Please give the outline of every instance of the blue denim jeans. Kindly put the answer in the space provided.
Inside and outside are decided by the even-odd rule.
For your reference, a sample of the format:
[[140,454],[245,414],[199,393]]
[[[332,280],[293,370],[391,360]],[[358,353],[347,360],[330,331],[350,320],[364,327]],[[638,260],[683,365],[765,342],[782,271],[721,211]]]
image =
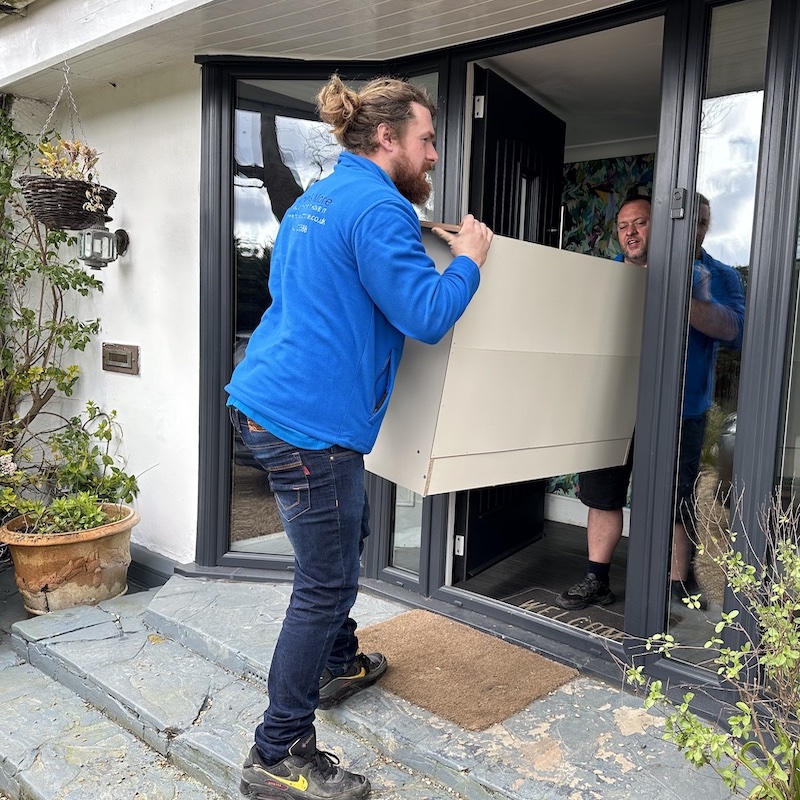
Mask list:
[[357,595],[361,551],[368,532],[369,509],[365,491],[363,454],[337,446],[320,450],[302,450],[263,430],[254,430],[246,416],[231,406],[231,420],[262,469],[266,470],[284,527],[295,554],[294,582],[291,598],[273,656],[268,679],[269,705],[255,734],[256,746],[268,764],[283,759],[291,743],[312,729],[319,698],[319,679],[326,665],[334,675],[343,673],[357,654],[356,623],[349,615]]

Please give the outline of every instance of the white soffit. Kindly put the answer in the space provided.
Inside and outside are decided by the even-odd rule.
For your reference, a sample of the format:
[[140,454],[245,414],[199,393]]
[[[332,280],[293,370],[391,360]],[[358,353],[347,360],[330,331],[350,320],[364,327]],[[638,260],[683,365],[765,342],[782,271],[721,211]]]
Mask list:
[[416,54],[519,31],[625,4],[623,0],[480,0],[466,4],[461,0],[418,0],[412,4],[401,0],[210,0],[152,0],[145,4],[121,0],[40,0],[28,8],[25,16],[0,17],[0,90],[51,101],[62,83],[60,65],[68,59],[73,85],[79,90],[141,74],[202,54],[285,57],[301,59],[381,60]]
[[[484,63],[497,71],[566,122],[566,144],[569,149],[603,142],[607,157],[611,142],[624,136],[627,147],[623,152],[652,152],[659,122],[663,17],[650,19],[487,59]],[[636,141],[643,143],[639,149],[631,143]]]

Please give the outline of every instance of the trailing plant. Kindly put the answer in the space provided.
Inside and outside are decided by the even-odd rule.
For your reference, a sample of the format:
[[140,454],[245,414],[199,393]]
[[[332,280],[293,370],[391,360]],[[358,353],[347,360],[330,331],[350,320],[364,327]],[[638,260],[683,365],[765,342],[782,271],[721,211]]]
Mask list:
[[[720,616],[703,648],[714,654],[712,662],[722,686],[730,691],[731,701],[727,704],[722,727],[695,714],[691,707],[697,691],[688,690],[676,701],[661,680],[648,680],[642,665],[626,667],[627,682],[646,690],[645,708],[661,708],[666,714],[665,739],[673,741],[695,767],[711,766],[721,777],[727,787],[736,795],[777,800],[800,800],[800,561],[799,542],[800,511],[793,501],[785,503],[778,494],[761,514],[761,526],[766,536],[766,547],[758,550],[751,537],[728,530],[729,544],[721,553],[709,556],[721,568],[739,606]],[[652,635],[644,644],[644,649],[670,658],[681,645],[670,633]],[[734,512],[740,517],[741,495],[734,499]],[[698,598],[686,598],[686,604],[693,608]]]
[[34,162],[43,175],[55,179],[82,181],[88,185],[85,191],[86,202],[82,206],[87,212],[105,212],[106,208],[101,193],[101,187],[96,170],[96,166],[100,155],[97,150],[78,140],[62,139],[57,133],[50,140],[39,142],[38,147],[40,157]]
[[10,97],[0,95],[0,249],[0,450],[9,451],[17,458],[29,443],[34,430],[33,423],[54,397],[71,395],[80,374],[79,368],[70,358],[72,351],[82,351],[99,331],[99,319],[84,320],[66,311],[71,297],[88,297],[103,290],[103,283],[84,270],[75,258],[64,258],[65,248],[75,242],[65,232],[40,225],[30,213],[13,178],[30,164],[35,148],[31,139],[16,129],[12,118]]
[[77,140],[63,139],[56,135],[52,140],[43,142],[38,145],[38,149],[41,155],[36,162],[42,173],[50,177],[94,182],[96,177],[93,171],[99,159],[99,155],[96,150]]

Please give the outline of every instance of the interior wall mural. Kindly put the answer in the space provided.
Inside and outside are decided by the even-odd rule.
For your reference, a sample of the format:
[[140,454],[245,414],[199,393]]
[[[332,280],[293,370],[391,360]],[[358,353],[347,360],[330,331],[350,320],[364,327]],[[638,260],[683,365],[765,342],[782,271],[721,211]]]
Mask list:
[[650,195],[652,191],[654,159],[654,153],[605,159],[575,162],[564,164],[564,188],[562,202],[564,206],[564,231],[562,247],[569,250],[601,257],[614,257],[619,251],[615,237],[614,224],[619,207],[626,197],[633,193]]

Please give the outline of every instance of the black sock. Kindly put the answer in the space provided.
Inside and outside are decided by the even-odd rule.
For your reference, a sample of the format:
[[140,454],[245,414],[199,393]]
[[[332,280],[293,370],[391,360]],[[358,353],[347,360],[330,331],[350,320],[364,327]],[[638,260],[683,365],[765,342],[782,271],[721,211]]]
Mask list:
[[593,573],[598,580],[605,586],[609,585],[610,564],[606,564],[590,561],[587,562],[587,566],[586,573]]

